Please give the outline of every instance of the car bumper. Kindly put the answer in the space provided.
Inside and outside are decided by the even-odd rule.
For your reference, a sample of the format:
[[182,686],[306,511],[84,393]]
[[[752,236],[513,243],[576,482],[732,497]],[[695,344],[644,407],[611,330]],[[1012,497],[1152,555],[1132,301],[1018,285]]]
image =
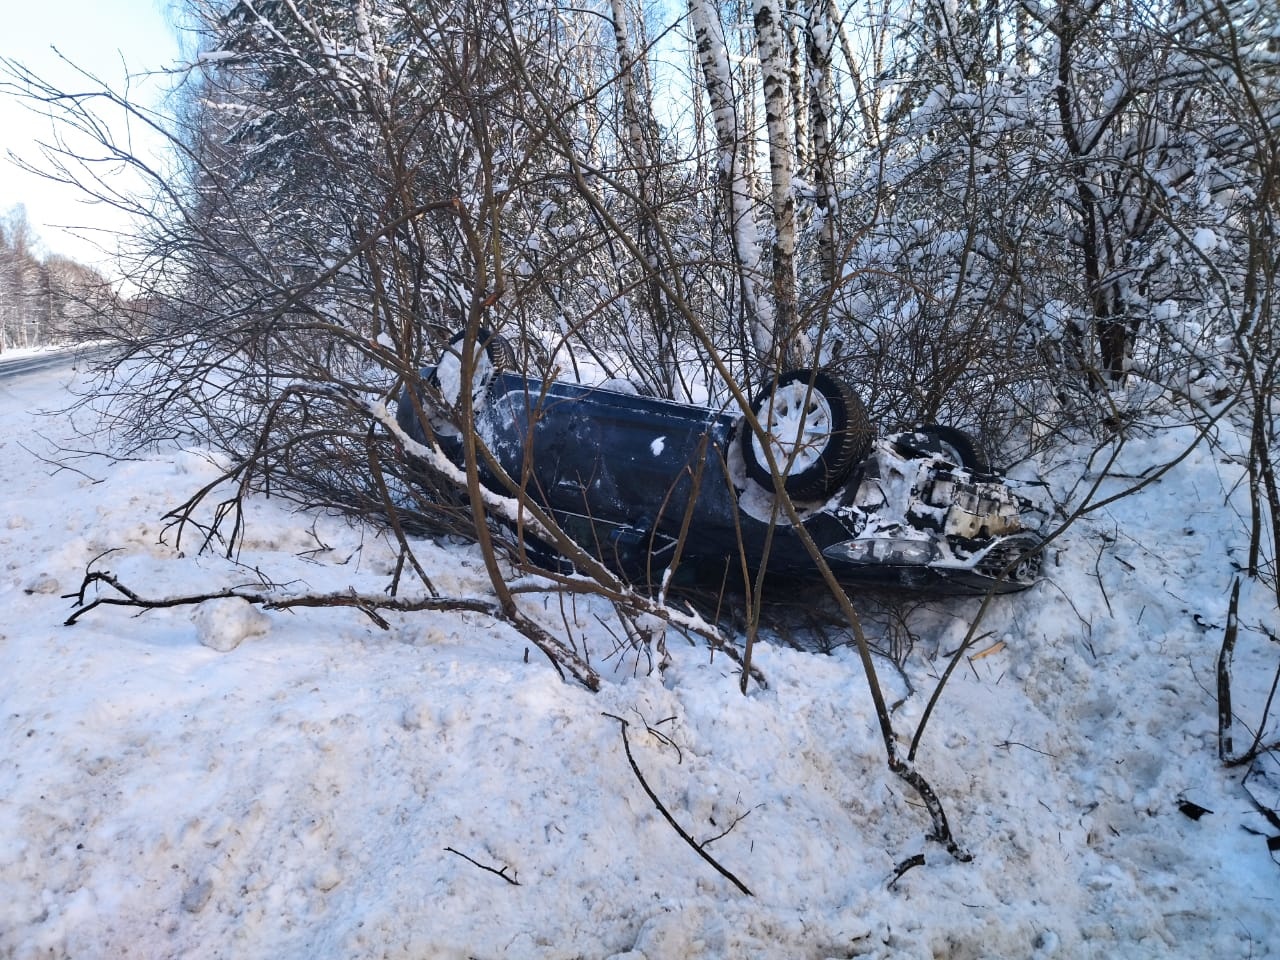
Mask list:
[[862,538],[838,542],[824,549],[823,554],[839,582],[847,586],[918,590],[925,587],[947,595],[983,595],[989,592],[1000,593],[1018,592],[1034,585],[1035,579],[1021,580],[993,576],[989,565],[980,561],[990,553],[990,547],[965,560],[946,555],[936,541],[915,539]]

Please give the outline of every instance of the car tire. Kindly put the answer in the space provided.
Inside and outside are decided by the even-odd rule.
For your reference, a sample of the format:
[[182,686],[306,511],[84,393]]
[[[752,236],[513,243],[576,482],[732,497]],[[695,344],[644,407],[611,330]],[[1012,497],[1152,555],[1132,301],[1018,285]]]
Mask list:
[[942,425],[927,424],[918,431],[926,437],[930,448],[946,457],[965,469],[977,474],[988,474],[992,471],[989,461],[981,451],[973,437],[960,429]]
[[[473,414],[483,408],[489,386],[499,372],[516,368],[516,359],[510,344],[501,336],[481,328],[476,334],[474,343],[481,349],[473,365],[471,384],[471,397]],[[462,351],[466,338],[466,332],[459,332],[452,339],[429,377],[429,384],[438,391],[445,404],[445,410],[450,413],[460,410],[462,357]],[[460,437],[458,428],[447,415],[431,416],[433,430],[442,437]]]
[[[855,465],[867,455],[873,432],[863,403],[846,383],[825,370],[802,369],[785,372],[752,402],[751,409],[766,436],[778,467],[785,472],[784,489],[794,500],[828,499],[845,481]],[[775,489],[761,438],[745,424],[740,427],[741,448],[748,476],[769,491]]]

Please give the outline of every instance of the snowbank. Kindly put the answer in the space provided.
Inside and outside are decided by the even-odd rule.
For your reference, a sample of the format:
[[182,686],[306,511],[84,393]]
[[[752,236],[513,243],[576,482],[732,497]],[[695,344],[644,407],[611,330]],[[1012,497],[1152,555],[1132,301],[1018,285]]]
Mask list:
[[[1279,871],[1257,831],[1267,827],[1216,755],[1214,668],[1233,569],[1223,545],[1238,521],[1223,504],[1237,478],[1208,454],[1192,457],[1162,482],[1092,518],[1054,551],[1046,584],[997,602],[977,657],[962,665],[932,722],[919,757],[974,861],[960,864],[924,837],[929,823],[917,800],[887,775],[859,660],[844,646],[827,655],[765,644],[756,657],[771,686],[742,698],[729,662],[671,637],[672,666],[660,677],[632,650],[619,650],[589,602],[528,597],[606,676],[599,695],[563,682],[519,634],[476,613],[392,615],[386,632],[352,609],[263,613],[238,600],[145,613],[103,606],[72,627],[61,626],[88,564],[113,571],[133,588],[154,596],[273,581],[296,589],[381,591],[395,558],[376,534],[257,500],[246,547],[235,561],[178,550],[159,518],[215,471],[200,450],[115,465],[80,460],[75,471],[52,468],[42,436],[67,436],[65,417],[38,418],[30,411],[60,402],[57,376],[0,381],[0,446],[8,508],[0,532],[4,621],[0,625],[0,957],[528,957],[532,958],[861,957],[1268,957],[1280,946]],[[941,668],[977,607],[968,601],[913,607],[905,674],[882,662],[898,729],[909,735]],[[472,549],[423,544],[423,559],[441,593],[487,596],[483,567]],[[645,779],[679,823],[755,894],[745,897],[682,842],[647,797],[626,759],[619,717]],[[1243,638],[1238,671],[1243,704],[1269,682],[1263,647]],[[1139,471],[1182,439],[1159,434],[1127,453]],[[1275,612],[1256,599],[1245,620],[1258,626]],[[919,853],[926,861],[890,884],[896,865]],[[1213,812],[1193,820],[1178,810],[1184,798]]]

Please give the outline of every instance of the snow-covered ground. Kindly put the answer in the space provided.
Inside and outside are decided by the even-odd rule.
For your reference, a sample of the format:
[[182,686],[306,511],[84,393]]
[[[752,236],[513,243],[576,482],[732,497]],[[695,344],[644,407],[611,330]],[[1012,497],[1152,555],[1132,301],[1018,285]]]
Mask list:
[[0,360],[17,359],[59,352],[62,348],[46,345],[33,347],[8,347],[0,350]]
[[[926,837],[928,821],[916,798],[887,773],[859,660],[847,646],[827,655],[765,644],[755,656],[770,685],[741,697],[731,662],[670,636],[671,666],[659,676],[633,650],[618,651],[603,608],[542,595],[525,596],[527,607],[588,655],[606,679],[597,695],[563,680],[516,631],[474,613],[393,614],[385,631],[352,609],[261,613],[239,599],[143,613],[105,606],[64,627],[86,568],[107,569],[148,597],[270,581],[293,589],[381,591],[395,556],[378,534],[258,499],[238,564],[175,542],[160,518],[217,471],[197,449],[111,465],[89,457],[57,470],[49,444],[73,436],[67,417],[34,414],[62,402],[69,371],[0,380],[0,461],[7,509],[0,527],[0,733],[0,957],[448,958],[1257,957],[1280,955],[1280,868],[1266,849],[1267,824],[1217,757],[1215,673],[1241,520],[1225,504],[1239,472],[1202,450],[1145,492],[1097,514],[1054,549],[1045,584],[995,603],[974,658],[958,669],[930,725],[919,757],[973,862],[959,863]],[[910,613],[915,636],[903,675],[880,664],[893,701],[897,729],[908,736],[977,602],[933,602]],[[1274,606],[1247,596],[1237,672],[1240,717],[1256,724],[1276,655],[1255,627],[1277,628]],[[483,565],[473,548],[422,544],[422,558],[441,593],[487,597]],[[676,836],[631,771],[618,718],[624,718],[635,762],[668,811],[754,894],[744,895]],[[1135,475],[1186,439],[1174,431],[1133,443],[1120,469]],[[895,866],[920,853],[926,861],[891,884]],[[1212,811],[1195,820],[1179,811],[1183,799]]]

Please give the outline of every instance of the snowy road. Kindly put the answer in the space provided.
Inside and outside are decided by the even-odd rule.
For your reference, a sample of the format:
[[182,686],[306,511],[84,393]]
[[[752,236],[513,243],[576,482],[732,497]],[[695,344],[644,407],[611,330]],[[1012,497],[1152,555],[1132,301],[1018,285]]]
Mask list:
[[34,350],[30,351],[11,351],[0,354],[0,380],[9,379],[58,370],[64,367],[71,371],[88,357],[92,357],[94,353],[93,348],[70,347],[72,348]]
[[74,363],[74,359],[60,354],[58,355],[46,355],[28,356],[11,359],[0,358],[0,378],[8,378],[22,375],[26,375]]

